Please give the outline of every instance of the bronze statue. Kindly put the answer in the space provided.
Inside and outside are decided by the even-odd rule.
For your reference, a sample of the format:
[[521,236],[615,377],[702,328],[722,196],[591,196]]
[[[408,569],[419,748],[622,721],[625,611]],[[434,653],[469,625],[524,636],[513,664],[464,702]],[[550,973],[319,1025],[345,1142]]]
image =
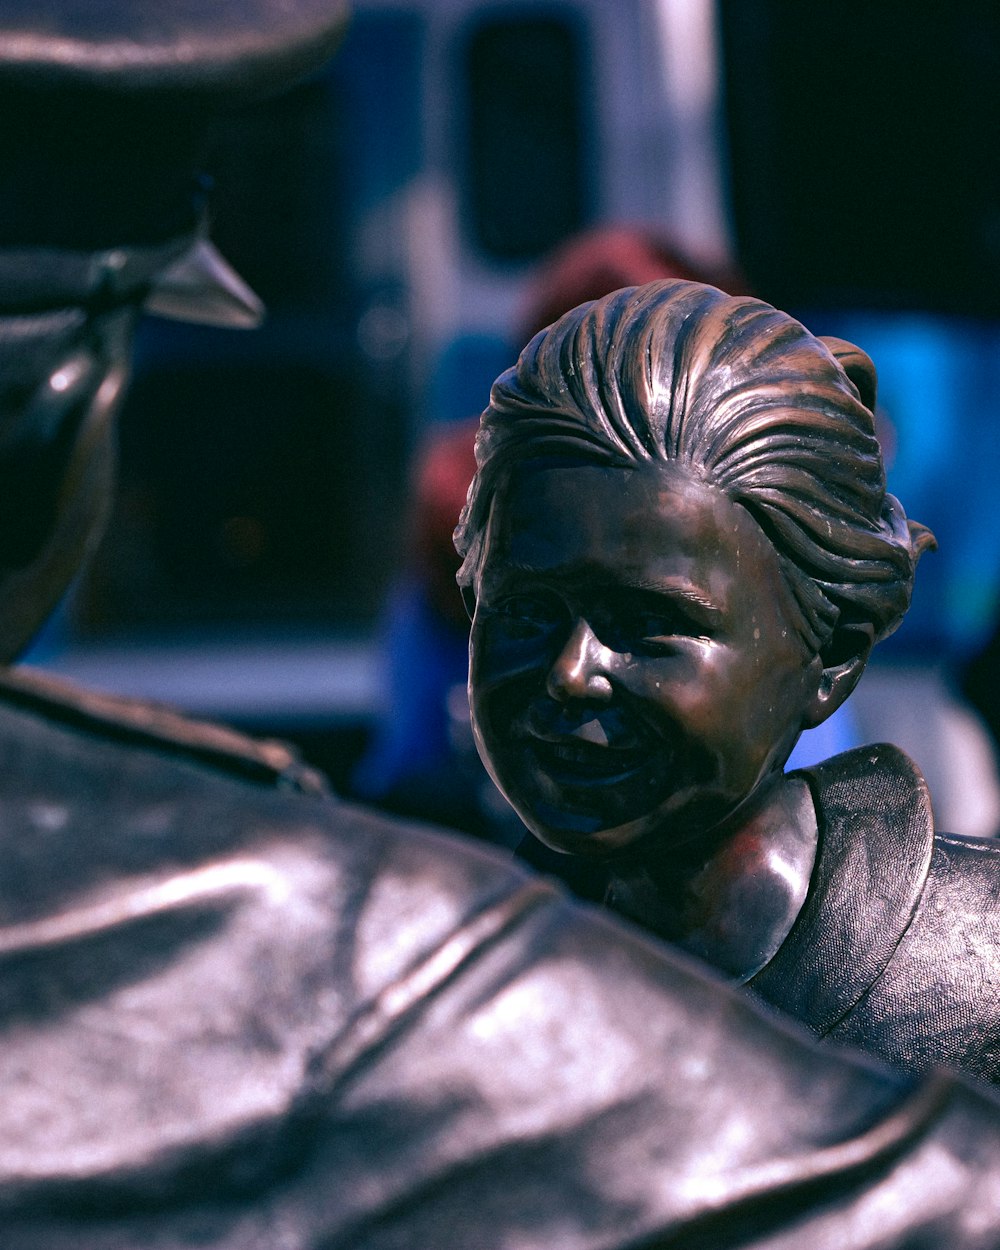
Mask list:
[[[755,1247],[806,1242],[815,1250],[903,1247],[931,1238],[956,1250],[983,1250],[1000,1239],[1000,1104],[944,1075],[917,1081],[816,1048],[683,958],[567,901],[556,889],[486,851],[333,802],[283,749],[149,708],[20,677],[13,670],[0,683],[0,1235],[3,1250],[328,1250],[409,1248],[539,1250],[653,1245]],[[73,565],[52,534],[80,498],[102,502],[83,465],[108,482],[107,440],[131,325],[150,289],[165,290],[158,263],[136,270],[132,231],[95,244],[0,239],[0,380],[4,431],[19,431],[18,452],[0,461],[2,487],[16,490],[24,471],[47,495],[32,538],[11,517],[1,537],[8,579],[23,570],[24,606],[0,598],[0,613],[27,623],[60,579],[28,580],[40,551]],[[31,90],[57,91],[92,73],[107,86],[109,110],[186,79],[273,82],[290,49],[321,46],[332,34],[330,5],[284,0],[205,6],[136,0],[95,10],[91,0],[7,5],[0,26],[0,88],[32,51]],[[71,413],[96,427],[93,454],[55,454],[76,444]],[[57,395],[72,389],[63,439],[45,441]],[[133,215],[152,208],[140,184],[126,180]],[[44,168],[53,204],[60,203],[59,165]],[[152,149],[163,135],[149,118],[140,132]],[[216,39],[194,39],[190,24],[211,26]],[[194,286],[215,303],[204,273]],[[86,275],[113,272],[94,289]],[[141,275],[116,287],[119,270]]]
[[912,1069],[942,1060],[1000,1081],[995,985],[1000,986],[1000,847],[934,833],[927,791],[914,765],[891,746],[862,748],[800,773],[782,772],[796,738],[840,706],[861,675],[873,644],[897,627],[908,605],[916,561],[934,539],[888,494],[874,429],[875,373],[870,359],[849,343],[815,338],[795,320],[760,301],[674,280],[623,290],[572,311],[535,337],[493,388],[478,437],[478,470],[456,538],[465,560],[459,576],[474,610],[469,688],[478,743],[492,775],[534,835],[553,849],[603,862],[608,904],[710,962],[831,1038],[858,1044]]

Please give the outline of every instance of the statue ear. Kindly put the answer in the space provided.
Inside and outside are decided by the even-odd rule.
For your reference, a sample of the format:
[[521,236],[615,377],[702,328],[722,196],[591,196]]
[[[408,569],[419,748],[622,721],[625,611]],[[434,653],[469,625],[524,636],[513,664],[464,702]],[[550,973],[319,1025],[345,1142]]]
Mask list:
[[877,384],[877,375],[875,367],[869,356],[858,347],[844,340],[830,336],[818,336],[820,341],[825,345],[841,366],[858,391],[862,402],[870,411],[874,412],[876,402]]
[[843,704],[855,687],[865,668],[875,641],[874,628],[869,622],[838,626],[831,641],[814,661],[821,669],[818,687],[807,708],[802,728],[812,728],[822,723]]

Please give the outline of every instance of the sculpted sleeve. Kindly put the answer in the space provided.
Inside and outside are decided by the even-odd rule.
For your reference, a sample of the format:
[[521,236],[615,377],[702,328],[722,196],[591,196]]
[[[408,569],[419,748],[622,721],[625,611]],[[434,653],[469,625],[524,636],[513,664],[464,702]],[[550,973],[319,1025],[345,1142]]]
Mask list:
[[1,932],[0,1243],[8,1250],[353,1250],[536,1250],[647,1247],[899,1247],[923,1244],[962,1250],[1000,1245],[1000,1114],[988,1098],[941,1076],[918,1083],[810,1044],[747,997],[609,918],[569,902],[550,885],[473,846],[317,799],[257,788],[194,763],[72,743],[80,764],[127,773],[129,802],[116,815],[118,836],[100,834],[107,808],[74,815],[84,854],[65,872],[68,803],[50,793],[42,807],[25,775],[2,809],[5,835],[34,833],[34,848],[4,856],[5,880],[20,870],[35,890]]
[[566,1247],[801,1247],[838,1250],[925,1244],[951,1248],[1000,1246],[1000,1131],[996,1103],[942,1075],[915,1084],[834,1049],[819,1050],[747,997],[604,915],[570,903],[537,881],[510,876],[452,935],[371,1001],[341,1038],[328,1076],[339,1088],[330,1174],[359,1178],[341,1191],[337,1246],[392,1250],[415,1246],[535,1248]]

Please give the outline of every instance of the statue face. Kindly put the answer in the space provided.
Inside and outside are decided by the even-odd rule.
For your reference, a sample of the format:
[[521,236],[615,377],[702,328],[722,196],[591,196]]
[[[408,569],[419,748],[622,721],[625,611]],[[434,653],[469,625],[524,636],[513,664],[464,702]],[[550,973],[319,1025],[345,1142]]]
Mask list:
[[668,848],[720,824],[771,774],[780,771],[815,702],[823,671],[793,628],[794,603],[769,540],[747,511],[676,464],[624,468],[600,466],[552,467],[528,462],[516,470],[494,502],[476,586],[477,600],[471,643],[470,694],[477,743],[492,777],[531,830],[553,848],[580,853],[611,854],[654,840]]

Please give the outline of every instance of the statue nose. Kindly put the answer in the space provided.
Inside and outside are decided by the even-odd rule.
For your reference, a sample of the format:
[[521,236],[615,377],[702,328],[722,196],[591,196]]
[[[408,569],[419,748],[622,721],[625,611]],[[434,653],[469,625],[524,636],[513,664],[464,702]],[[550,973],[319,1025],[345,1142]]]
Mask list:
[[546,688],[550,697],[561,702],[574,699],[608,701],[614,693],[607,670],[608,652],[586,621],[581,619],[576,624],[551,666],[547,677]]

